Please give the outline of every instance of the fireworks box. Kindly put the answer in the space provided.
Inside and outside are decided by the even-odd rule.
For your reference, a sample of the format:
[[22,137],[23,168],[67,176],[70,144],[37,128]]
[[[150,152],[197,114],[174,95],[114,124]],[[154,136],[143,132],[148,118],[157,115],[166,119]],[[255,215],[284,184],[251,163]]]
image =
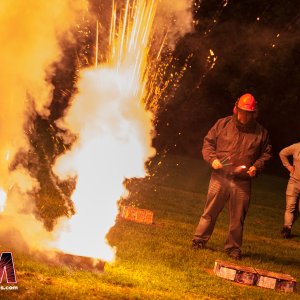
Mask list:
[[215,263],[214,269],[214,273],[218,276],[223,278],[226,279],[240,283],[250,285],[255,285],[257,275],[255,269],[251,267],[240,266],[226,261],[216,260]]
[[256,286],[273,289],[280,290],[287,292],[293,292],[296,287],[296,280],[291,276],[287,274],[277,273],[264,270],[257,269],[250,267],[237,265],[227,261],[215,260],[214,273],[219,277],[239,283],[249,285]]
[[256,271],[258,275],[257,286],[274,289],[278,290],[282,290],[288,292],[292,292],[295,290],[296,286],[296,280],[291,276],[287,274],[284,274],[272,272],[264,270],[256,269]]
[[136,208],[136,207],[122,205],[121,208],[120,213],[120,217],[127,220],[133,221],[139,223],[149,224],[153,224],[153,212],[149,210],[145,209]]

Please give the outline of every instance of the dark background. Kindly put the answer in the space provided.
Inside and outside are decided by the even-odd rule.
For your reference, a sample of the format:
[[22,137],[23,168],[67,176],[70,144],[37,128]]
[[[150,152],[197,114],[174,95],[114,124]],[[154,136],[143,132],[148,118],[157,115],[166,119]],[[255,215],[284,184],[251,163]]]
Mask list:
[[[224,6],[225,1],[211,0],[204,0],[195,11],[195,31],[182,38],[177,45],[174,55],[178,57],[182,63],[189,52],[194,54],[190,62],[191,68],[185,75],[174,97],[158,117],[157,130],[159,134],[155,141],[158,148],[163,148],[169,151],[201,158],[201,149],[203,137],[218,118],[231,114],[236,99],[243,94],[249,92],[254,95],[259,104],[259,116],[258,121],[268,129],[273,147],[274,153],[274,158],[267,168],[266,172],[278,175],[287,176],[287,171],[281,166],[278,156],[279,149],[300,141],[300,122],[299,118],[300,106],[299,92],[300,74],[300,1],[292,0],[277,0],[273,1],[257,0],[230,1]],[[210,65],[207,60],[210,48],[217,57],[216,65],[209,71]]]

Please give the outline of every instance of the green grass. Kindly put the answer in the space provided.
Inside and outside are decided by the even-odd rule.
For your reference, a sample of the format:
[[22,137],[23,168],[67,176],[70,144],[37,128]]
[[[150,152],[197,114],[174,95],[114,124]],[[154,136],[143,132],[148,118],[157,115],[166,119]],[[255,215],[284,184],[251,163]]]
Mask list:
[[[191,250],[191,239],[204,205],[209,177],[209,169],[200,161],[178,156],[170,156],[162,159],[156,158],[150,166],[150,177],[143,180],[133,180],[128,183],[131,195],[128,203],[154,211],[154,225],[144,225],[119,219],[108,235],[110,244],[117,247],[116,261],[113,265],[106,264],[104,272],[94,272],[67,266],[56,267],[30,257],[23,253],[14,253],[15,265],[17,272],[19,291],[0,291],[0,299],[287,299],[300,299],[300,292],[285,294],[287,293],[266,289],[236,284],[215,276],[212,271],[216,259],[228,260],[223,250],[223,246],[227,232],[228,220],[226,209],[220,215],[213,235],[208,244],[208,249],[197,251]],[[279,234],[282,224],[284,208],[284,196],[287,179],[263,175],[254,180],[252,201],[245,225],[243,250],[244,258],[239,264],[277,272],[288,273],[300,281],[300,222],[296,223],[293,232],[296,236],[290,240],[282,240]]]

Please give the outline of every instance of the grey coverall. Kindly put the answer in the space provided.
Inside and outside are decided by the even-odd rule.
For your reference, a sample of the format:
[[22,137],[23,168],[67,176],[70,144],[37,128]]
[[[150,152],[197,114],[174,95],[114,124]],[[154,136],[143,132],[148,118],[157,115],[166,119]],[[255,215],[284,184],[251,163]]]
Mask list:
[[[271,146],[269,142],[268,131],[261,125],[255,121],[249,126],[243,125],[236,120],[236,116],[234,115],[225,118],[219,119],[216,123],[210,130],[204,139],[202,152],[204,160],[210,164],[215,159],[222,161],[226,159],[225,164],[229,165],[217,170],[213,170],[211,175],[205,207],[194,235],[194,241],[200,241],[205,244],[209,239],[212,233],[218,216],[228,200],[228,205],[230,222],[228,235],[225,244],[225,249],[228,253],[232,251],[239,251],[242,244],[243,226],[247,211],[249,206],[251,191],[251,178],[247,173],[248,168],[255,165],[257,172],[261,172],[265,164],[271,157]],[[245,166],[244,169],[239,166]]]

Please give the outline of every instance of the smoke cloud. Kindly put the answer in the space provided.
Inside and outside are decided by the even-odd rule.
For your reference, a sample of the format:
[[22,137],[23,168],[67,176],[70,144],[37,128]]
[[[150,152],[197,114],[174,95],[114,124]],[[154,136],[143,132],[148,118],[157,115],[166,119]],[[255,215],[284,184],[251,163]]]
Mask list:
[[[29,98],[38,113],[46,117],[49,112],[47,108],[51,101],[53,88],[50,82],[53,71],[52,64],[60,60],[62,52],[60,45],[62,39],[71,41],[71,35],[69,29],[76,24],[78,15],[86,6],[86,0],[53,0],[49,1],[31,0],[0,0],[0,67],[0,103],[1,107],[0,114],[0,183],[1,205],[4,212],[1,218],[6,218],[5,214],[10,215],[9,219],[19,220],[13,225],[26,236],[34,227],[38,232],[39,224],[30,213],[34,211],[34,205],[30,204],[26,195],[32,191],[39,188],[37,183],[30,177],[25,169],[17,169],[13,173],[9,173],[9,166],[17,152],[21,149],[27,149],[28,145],[23,131],[23,127],[29,115]],[[11,226],[10,222],[6,221],[2,223]],[[6,204],[4,201],[5,195],[7,195]],[[5,231],[2,225],[1,232]]]
[[173,50],[177,41],[183,36],[187,33],[193,31],[193,1],[189,0],[175,0],[177,1],[169,0],[163,0],[158,4],[157,13],[157,19],[155,20],[157,28],[156,32],[157,31],[163,34],[161,28],[164,28],[167,33],[167,40],[168,46]]
[[[39,184],[21,167],[9,173],[9,167],[19,149],[28,150],[28,144],[23,128],[28,119],[32,105],[38,113],[46,117],[50,114],[48,108],[52,100],[53,87],[50,81],[54,73],[53,64],[60,61],[62,54],[61,44],[63,40],[73,41],[70,29],[75,27],[78,21],[77,17],[87,8],[87,0],[53,0],[49,1],[31,0],[0,0],[0,63],[1,67],[0,76],[0,141],[0,211],[4,208],[0,218],[6,226],[1,226],[0,235],[3,242],[5,236],[11,236],[10,232],[13,228],[21,234],[14,239],[14,248],[18,244],[25,250],[26,241],[30,241],[30,248],[36,249],[50,242],[53,236],[43,228],[42,223],[36,220],[34,216],[35,207],[28,195],[39,190]],[[64,121],[69,121],[74,132],[85,137],[78,143],[87,142],[85,146],[77,145],[73,148],[80,153],[78,163],[84,175],[90,176],[90,171],[94,169],[95,174],[93,184],[97,185],[98,170],[102,168],[106,171],[101,178],[104,192],[102,196],[112,202],[112,217],[116,215],[117,210],[116,201],[124,191],[122,184],[124,178],[144,176],[144,161],[155,152],[151,147],[151,115],[138,107],[139,99],[130,96],[133,91],[128,91],[129,96],[125,93],[124,105],[119,106],[117,112],[112,113],[120,98],[124,97],[124,87],[105,89],[116,79],[123,84],[130,76],[125,71],[121,78],[115,78],[116,74],[110,70],[103,70],[95,75],[98,84],[99,75],[103,84],[99,90],[94,91],[96,107],[86,106],[85,97],[77,98],[79,109],[75,106],[71,112],[75,117],[75,122],[71,121],[71,117]],[[167,32],[166,42],[170,48],[174,48],[177,40],[192,29],[192,0],[163,0],[158,2],[157,15],[155,21],[156,32],[163,38]],[[78,212],[82,204],[84,216],[89,215],[90,211],[85,211],[85,205],[81,203],[84,195],[92,200],[92,204],[100,201],[98,196],[89,192],[90,183],[86,184],[81,178],[77,183],[83,194],[73,194],[77,209],[74,222],[81,220]],[[80,155],[93,153],[92,157],[97,157],[101,151],[103,158],[95,165],[92,159],[89,165],[84,165]],[[113,148],[105,147],[101,144],[88,143],[99,133],[112,144]],[[82,76],[85,86],[93,82],[94,74],[84,80],[88,73]],[[86,253],[91,249],[83,249],[83,254],[94,256],[99,253],[95,246],[96,253]],[[90,117],[80,123],[82,111]],[[106,196],[108,186],[115,191],[112,195]],[[112,185],[107,180],[107,176],[118,181]],[[106,122],[114,125],[108,131],[105,127]],[[98,101],[100,99],[108,99],[112,98],[110,103]],[[98,229],[97,224],[89,223],[90,228]],[[121,126],[116,125],[115,119],[121,118]],[[119,173],[118,168],[122,164],[125,172]],[[110,227],[102,228],[104,236]],[[112,133],[117,135],[116,140],[111,140]],[[79,170],[67,170],[75,173]],[[117,151],[123,147],[123,152]],[[127,146],[129,140],[131,147]],[[7,195],[6,204],[4,199]],[[110,160],[105,158],[110,156]]]

